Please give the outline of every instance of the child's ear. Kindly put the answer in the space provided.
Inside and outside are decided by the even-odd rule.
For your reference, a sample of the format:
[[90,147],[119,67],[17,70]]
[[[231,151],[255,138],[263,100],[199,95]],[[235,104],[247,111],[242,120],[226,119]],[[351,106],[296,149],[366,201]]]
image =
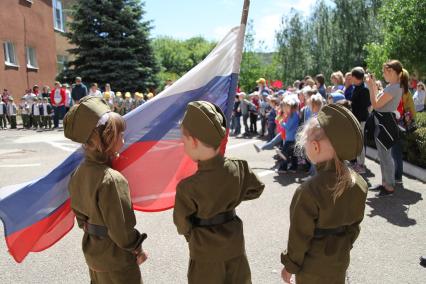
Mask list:
[[313,141],[310,143],[313,143],[313,149],[316,154],[319,154],[321,150],[320,143],[317,141]]

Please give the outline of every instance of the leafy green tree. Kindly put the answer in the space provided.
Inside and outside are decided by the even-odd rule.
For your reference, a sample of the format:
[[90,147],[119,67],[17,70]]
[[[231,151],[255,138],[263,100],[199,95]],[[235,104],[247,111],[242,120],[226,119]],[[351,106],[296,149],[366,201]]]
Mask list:
[[426,2],[421,0],[383,0],[383,5],[379,10],[379,14],[378,18],[382,25],[382,41],[376,41],[366,45],[365,48],[368,54],[366,61],[369,69],[379,77],[382,76],[382,67],[383,63],[390,59],[397,59],[401,61],[407,70],[411,73],[417,73],[420,75],[426,73],[426,50],[421,35],[426,33]]
[[115,90],[142,91],[155,87],[157,83],[156,73],[159,69],[150,43],[149,34],[151,27],[149,21],[143,21],[144,9],[140,0],[79,0],[73,6],[71,15],[73,20],[69,25],[69,31],[66,35],[75,48],[68,51],[75,57],[69,64],[69,69],[58,76],[63,81],[72,81],[75,76],[82,76],[85,82],[97,82],[101,84],[110,83]]
[[295,80],[299,79],[304,76],[309,69],[310,64],[309,41],[307,36],[308,34],[308,27],[299,13],[294,10],[292,10],[289,17],[283,17],[281,26],[281,30],[277,32],[276,37],[279,46],[278,55],[279,61],[282,67],[282,80],[288,84],[290,84]]

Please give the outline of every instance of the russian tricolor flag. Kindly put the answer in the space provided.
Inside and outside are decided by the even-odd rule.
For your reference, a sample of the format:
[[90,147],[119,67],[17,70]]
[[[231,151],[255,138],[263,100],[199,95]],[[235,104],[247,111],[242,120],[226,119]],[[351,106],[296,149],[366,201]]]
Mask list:
[[[135,210],[155,212],[172,208],[174,204],[175,190],[177,182],[196,171],[196,164],[185,156],[180,138],[179,122],[183,117],[187,104],[192,101],[203,100],[212,102],[220,106],[229,119],[232,111],[241,59],[245,27],[242,25],[231,30],[209,55],[204,60],[171,86],[154,98],[125,116],[127,127],[125,135],[126,144],[123,148],[119,159],[115,161],[114,168],[120,171],[128,180]],[[29,252],[38,252],[50,247],[72,229],[74,222],[74,216],[70,208],[70,202],[67,188],[70,176],[84,158],[83,151],[79,149],[71,155],[61,164],[47,175],[37,180],[24,184],[11,186],[0,189],[0,217],[4,224],[7,245],[11,254],[17,262],[21,262]]]

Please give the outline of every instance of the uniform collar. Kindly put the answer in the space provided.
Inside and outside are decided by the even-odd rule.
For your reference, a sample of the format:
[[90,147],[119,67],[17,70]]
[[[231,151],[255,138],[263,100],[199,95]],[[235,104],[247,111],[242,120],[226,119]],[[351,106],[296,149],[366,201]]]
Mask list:
[[214,157],[208,160],[200,161],[198,161],[198,170],[204,171],[213,169],[223,165],[224,159],[224,157],[220,154],[219,154]]
[[103,164],[108,165],[110,164],[110,159],[104,154],[97,151],[86,151],[85,156],[85,160],[88,162],[99,164]]
[[316,170],[319,172],[327,171],[330,172],[335,172],[336,170],[336,168],[334,160],[330,160],[328,161],[322,162],[316,165]]

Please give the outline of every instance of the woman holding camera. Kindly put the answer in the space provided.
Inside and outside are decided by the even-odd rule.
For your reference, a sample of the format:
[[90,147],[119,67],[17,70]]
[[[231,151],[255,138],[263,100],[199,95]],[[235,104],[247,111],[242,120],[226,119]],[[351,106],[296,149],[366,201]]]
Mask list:
[[369,89],[371,103],[374,110],[375,130],[374,135],[379,156],[382,179],[382,184],[371,188],[371,190],[379,190],[378,196],[382,196],[393,195],[395,188],[395,167],[391,152],[391,148],[398,139],[399,133],[395,113],[400,102],[403,92],[403,87],[408,85],[408,80],[403,74],[403,65],[397,60],[391,60],[383,65],[383,77],[388,84],[381,94],[379,94],[375,80],[374,75],[370,75],[366,78],[366,82]]

